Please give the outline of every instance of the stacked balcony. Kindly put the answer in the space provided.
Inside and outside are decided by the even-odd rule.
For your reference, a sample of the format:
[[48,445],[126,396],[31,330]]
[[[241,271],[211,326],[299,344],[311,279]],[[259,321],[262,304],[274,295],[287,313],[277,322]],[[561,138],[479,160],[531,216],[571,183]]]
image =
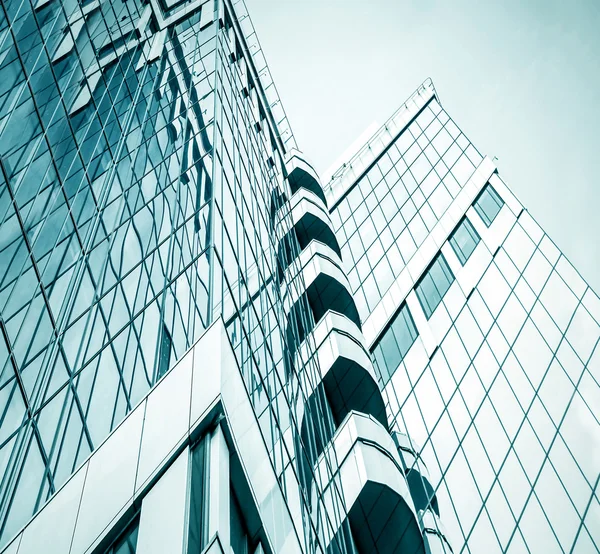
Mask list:
[[419,455],[419,450],[405,433],[394,432],[392,436],[397,448],[402,463],[402,467],[405,474],[421,530],[424,536],[427,554],[439,554],[452,552],[445,529],[441,520],[438,500],[427,467]]
[[[296,407],[302,443],[311,447],[299,453],[299,470],[315,526],[321,529],[327,552],[336,552],[336,537],[350,529],[354,544],[360,554],[390,552],[417,554],[426,552],[426,542],[401,454],[389,432],[385,406],[362,331],[360,319],[342,263],[340,248],[335,236],[318,176],[297,150],[288,154],[286,165],[289,202],[285,192],[276,192],[271,203],[271,221],[279,239],[277,276],[287,317],[288,357],[292,372],[296,370],[303,392]],[[327,526],[321,524],[342,500],[347,514],[346,520]],[[310,364],[319,369],[316,377],[302,370]]]

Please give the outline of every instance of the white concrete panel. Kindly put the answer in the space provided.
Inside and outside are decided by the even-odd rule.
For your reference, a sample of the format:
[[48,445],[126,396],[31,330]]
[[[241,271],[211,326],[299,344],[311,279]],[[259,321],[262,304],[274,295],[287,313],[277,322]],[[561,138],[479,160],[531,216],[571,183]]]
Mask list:
[[191,389],[192,388],[190,420],[190,428],[194,426],[203,416],[212,403],[218,399],[221,388],[221,334],[224,330],[222,323],[218,322],[208,329],[194,347],[194,364]]
[[24,530],[19,552],[23,554],[47,552],[49,554],[59,554],[69,552],[85,481],[88,467],[87,461],[66,483],[27,526]]
[[142,402],[123,422],[94,453],[88,463],[88,470],[71,550],[71,554],[77,554],[86,552],[132,502],[139,454],[143,422],[146,403]]
[[194,351],[190,349],[172,369],[155,387],[148,396],[146,410],[136,485],[136,490],[143,486],[175,448],[188,438],[189,426],[189,420],[191,397],[191,388]]
[[[18,535],[13,539],[13,540],[2,552],[2,554],[17,554],[19,550],[22,537],[22,533]],[[40,551],[35,551],[36,553]]]
[[137,543],[136,554],[150,554],[183,553],[186,542],[185,533],[187,529],[186,522],[188,474],[189,470],[189,449],[185,449],[145,497],[142,503]]
[[454,276],[458,278],[459,274],[460,274],[463,267],[460,262],[453,249],[449,242],[445,242],[442,247],[441,251],[445,258]]

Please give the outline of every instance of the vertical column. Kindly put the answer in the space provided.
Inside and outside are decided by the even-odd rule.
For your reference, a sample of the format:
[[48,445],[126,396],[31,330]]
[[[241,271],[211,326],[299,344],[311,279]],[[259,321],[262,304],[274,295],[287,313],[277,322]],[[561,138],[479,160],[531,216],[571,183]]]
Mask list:
[[229,452],[221,426],[216,429],[211,435],[210,440],[208,474],[209,499],[208,532],[209,541],[217,532],[224,549],[229,550],[230,540],[230,479]]

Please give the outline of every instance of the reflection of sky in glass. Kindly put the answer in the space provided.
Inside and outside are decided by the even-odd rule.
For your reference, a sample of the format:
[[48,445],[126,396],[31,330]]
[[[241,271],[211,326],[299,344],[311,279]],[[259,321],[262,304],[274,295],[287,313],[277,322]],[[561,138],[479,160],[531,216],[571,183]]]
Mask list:
[[[357,298],[365,297],[368,307],[362,304],[363,318],[380,329],[384,324],[378,307],[392,299],[383,289],[378,296],[369,290],[370,283],[381,284],[370,264],[359,278],[352,278],[360,266],[353,261],[383,256],[396,277],[386,287],[404,280],[408,269],[415,286],[406,298],[419,335],[400,357],[391,324],[372,352],[395,425],[420,446],[439,504],[441,520],[455,549],[468,545],[471,551],[559,551],[592,552],[599,546],[600,505],[594,494],[598,477],[597,452],[600,447],[600,425],[594,411],[600,396],[600,301],[529,214],[524,211],[497,175],[491,174],[488,187],[478,174],[458,169],[462,162],[479,165],[480,158],[457,128],[444,152],[433,147],[450,122],[434,107],[435,118],[419,116],[367,174],[334,209],[332,218],[339,234]],[[426,222],[432,209],[432,199],[450,174],[457,186],[433,222],[443,221],[453,211],[462,228],[467,225],[480,240],[469,245],[467,257],[447,243],[429,265],[424,258],[428,235],[436,227],[426,224],[424,233],[411,222],[418,218]],[[396,204],[395,180],[404,183],[409,172],[417,183],[407,200],[414,203],[410,216],[385,248],[379,238],[368,245],[352,237],[362,235],[357,213],[376,227],[380,212],[385,208],[387,223],[404,209]],[[399,232],[408,234],[415,246],[404,259],[395,257],[393,246],[400,245]],[[429,172],[421,172],[420,155],[429,160]],[[421,255],[422,276],[413,268]],[[464,193],[473,194],[470,203],[463,204]],[[401,158],[389,164],[399,156],[388,153],[398,147]],[[410,154],[414,142],[422,154]],[[458,155],[449,157],[453,145],[458,147]]]

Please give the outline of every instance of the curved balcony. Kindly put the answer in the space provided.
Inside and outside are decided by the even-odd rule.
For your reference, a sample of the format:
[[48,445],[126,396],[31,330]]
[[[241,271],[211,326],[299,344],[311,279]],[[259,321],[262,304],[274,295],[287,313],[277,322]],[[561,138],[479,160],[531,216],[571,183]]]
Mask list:
[[285,272],[294,260],[298,257],[299,253],[307,249],[312,241],[320,242],[331,249],[341,261],[341,250],[326,213],[321,209],[308,201],[302,201],[291,213],[289,217],[280,220],[276,223],[284,236],[279,242],[277,255],[278,263],[278,276],[281,283]]
[[[313,517],[317,521],[338,507],[340,493],[344,499],[353,536],[360,554],[391,552],[411,554],[425,554],[425,544],[398,454],[393,441],[384,427],[371,417],[351,412],[334,436],[325,451],[317,461],[311,493]],[[326,542],[331,540],[338,530],[333,528],[331,536],[325,538]],[[331,478],[332,467],[337,469]]]
[[394,432],[393,437],[403,464],[413,501],[417,510],[423,510],[432,509],[434,513],[438,516],[440,515],[438,502],[427,467],[418,454],[417,449],[406,434],[399,432]]
[[[349,287],[349,283],[345,274],[342,268],[342,262],[340,256],[328,245],[315,240],[309,243],[295,258],[286,273],[286,283],[291,286],[287,289],[292,290],[301,284],[308,285],[304,279],[314,274],[310,272],[311,267],[315,271],[322,267],[328,267],[331,274],[335,273],[343,283]],[[309,269],[309,273],[301,277],[300,275],[301,271]]]
[[285,164],[288,181],[292,194],[301,188],[311,191],[319,197],[326,206],[326,199],[321,186],[319,178],[316,172],[308,162],[304,159],[302,154],[297,150],[294,149],[289,151]]
[[[301,372],[299,376],[306,400],[300,399],[297,408],[300,435],[305,446],[312,445],[301,467],[301,472],[304,485],[308,486],[312,479],[310,474],[316,460],[332,437],[336,427],[341,424],[350,412],[355,411],[370,415],[387,430],[387,422],[385,406],[377,381],[370,357],[363,343],[364,339],[356,325],[343,315],[330,311],[316,326],[311,335],[312,340],[304,342],[296,354],[294,362],[297,367],[309,367],[312,360],[320,372],[316,378],[313,372]],[[323,420],[327,418],[323,412],[326,408],[333,424],[323,427]],[[324,407],[321,399],[326,399],[328,408]]]
[[296,367],[305,367],[314,355],[320,372],[320,383],[310,383],[303,373],[303,389],[307,395],[312,395],[317,385],[322,383],[331,407],[333,417],[336,424],[340,424],[350,411],[354,410],[373,416],[387,429],[387,420],[383,398],[377,382],[377,378],[368,353],[363,344],[362,334],[355,324],[343,315],[329,311],[313,330],[311,344],[313,355],[307,345],[303,344],[295,356]]
[[302,357],[302,362],[305,363],[316,349],[320,347],[334,329],[351,336],[362,347],[364,351],[368,351],[368,347],[365,339],[359,327],[354,322],[344,315],[331,310],[329,310],[315,327],[312,331],[312,340],[310,344],[304,342],[299,349],[299,353]]
[[[331,225],[331,219],[327,207],[323,202],[321,198],[313,192],[303,188],[301,188],[294,193],[290,199],[288,207],[288,211],[292,212],[305,203],[309,203],[311,204],[323,212],[323,218],[327,220]],[[284,214],[279,212],[278,217],[282,218]]]
[[302,296],[306,295],[316,325],[328,310],[332,310],[345,315],[361,329],[360,317],[350,290],[350,286],[346,276],[340,267],[342,262],[332,249],[321,243],[314,241],[298,256],[297,263],[289,267],[286,273],[287,293],[284,294],[286,311],[290,314],[295,310],[294,305],[302,301]]
[[317,215],[309,212],[303,215],[284,236],[283,241],[287,237],[292,235],[292,233],[296,235],[301,250],[304,250],[313,239],[327,245],[341,258],[341,250],[336,237],[330,226]]
[[419,510],[417,513],[422,528],[427,554],[451,554],[453,551],[450,543],[447,537],[447,532],[438,515],[430,510]]
[[275,219],[275,225],[278,229],[279,236],[283,236],[280,246],[280,252],[283,243],[289,251],[289,236],[294,232],[302,250],[313,240],[319,241],[329,246],[341,257],[341,250],[335,234],[332,229],[333,227],[327,211],[322,203],[313,193],[302,190],[297,192],[291,200],[289,206],[282,206]]

